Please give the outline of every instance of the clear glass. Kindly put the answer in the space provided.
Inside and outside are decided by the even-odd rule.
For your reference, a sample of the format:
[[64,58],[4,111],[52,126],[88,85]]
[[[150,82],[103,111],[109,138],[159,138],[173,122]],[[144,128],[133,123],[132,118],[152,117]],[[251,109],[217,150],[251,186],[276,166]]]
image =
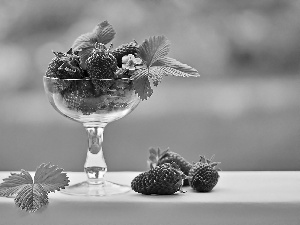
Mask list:
[[103,196],[124,193],[130,191],[131,187],[110,182],[105,180],[104,176],[107,171],[107,166],[104,158],[102,145],[103,141],[103,134],[105,126],[109,123],[123,117],[136,108],[140,101],[133,88],[132,80],[126,79],[118,79],[114,80],[108,79],[66,79],[50,78],[44,76],[43,80],[45,91],[49,101],[55,110],[64,116],[72,120],[82,123],[87,132],[88,140],[88,147],[86,161],[84,166],[84,170],[87,176],[87,180],[77,184],[67,187],[60,192],[76,195]]

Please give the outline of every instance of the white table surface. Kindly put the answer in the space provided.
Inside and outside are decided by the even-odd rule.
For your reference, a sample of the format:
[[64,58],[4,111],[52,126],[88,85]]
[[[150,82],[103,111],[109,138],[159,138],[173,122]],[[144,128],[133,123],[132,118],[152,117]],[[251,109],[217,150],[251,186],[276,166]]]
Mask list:
[[[222,171],[217,185],[211,193],[196,193],[189,187],[183,187],[188,192],[167,196],[148,196],[139,194],[132,191],[125,194],[105,197],[90,197],[66,195],[59,192],[49,194],[49,204],[35,213],[28,213],[16,207],[12,198],[0,198],[0,225],[9,225],[13,224],[20,225],[46,225],[50,224],[63,225],[113,225],[117,224],[136,225],[192,225],[196,224],[233,225],[269,225],[300,225],[300,172],[230,172]],[[106,176],[107,180],[130,185],[131,181],[139,172],[109,172]],[[76,183],[85,179],[85,173],[67,172],[71,180],[70,184]],[[10,172],[0,172],[0,180],[9,176]]]

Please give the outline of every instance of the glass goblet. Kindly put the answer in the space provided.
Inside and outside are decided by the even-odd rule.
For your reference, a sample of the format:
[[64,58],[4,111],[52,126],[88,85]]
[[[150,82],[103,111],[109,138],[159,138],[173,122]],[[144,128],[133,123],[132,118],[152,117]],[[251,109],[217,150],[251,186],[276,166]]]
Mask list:
[[43,78],[44,88],[49,101],[55,110],[64,116],[75,121],[82,123],[87,132],[88,140],[88,147],[86,161],[84,166],[84,170],[87,176],[87,180],[71,186],[66,187],[62,192],[75,195],[80,195],[101,196],[124,193],[132,189],[128,186],[122,185],[110,182],[105,180],[104,176],[107,171],[107,166],[104,158],[102,146],[104,129],[107,124],[123,117],[136,108],[140,101],[133,88],[133,82],[129,79],[83,79],[64,79],[52,78],[44,76]]

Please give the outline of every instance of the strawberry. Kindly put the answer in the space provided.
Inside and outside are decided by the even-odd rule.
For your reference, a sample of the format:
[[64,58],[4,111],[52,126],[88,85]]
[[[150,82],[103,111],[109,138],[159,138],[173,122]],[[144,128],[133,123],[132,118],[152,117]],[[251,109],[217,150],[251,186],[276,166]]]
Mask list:
[[137,53],[138,49],[138,43],[135,41],[125,44],[123,44],[112,51],[112,53],[117,60],[117,64],[121,69],[122,65],[122,57],[127,55],[131,54],[135,55]]
[[69,88],[64,91],[63,94],[64,101],[68,108],[71,110],[81,111],[84,114],[89,114],[95,112],[97,109],[94,103],[89,102],[94,99],[94,87],[90,80],[73,80],[70,85]]
[[114,83],[114,80],[106,80],[92,79],[91,81],[94,86],[94,91],[95,89],[96,96],[100,96],[104,93],[106,93],[109,88],[110,90],[110,85],[111,87]]
[[47,90],[52,93],[60,93],[67,89],[70,85],[70,81],[65,79],[47,79],[45,80],[47,84],[46,87],[48,87]]
[[183,191],[181,190],[182,184],[182,180],[185,176],[180,170],[176,163],[167,163],[163,164],[154,168],[152,167],[150,170],[140,174],[133,179],[131,183],[131,188],[136,192],[147,195],[155,194],[162,195],[169,195],[173,194],[178,191]]
[[115,73],[117,69],[117,61],[115,57],[111,54],[109,49],[106,48],[104,44],[99,43],[95,43],[95,47],[91,53],[86,61],[86,66],[87,72],[89,75],[91,79],[112,79],[115,77]]
[[115,73],[117,70],[117,61],[115,58],[105,46],[105,45],[100,43],[96,43],[94,49],[86,61],[86,66],[87,72],[92,80],[92,82],[95,88],[95,92],[100,96],[102,92],[104,92],[112,85],[113,81],[108,81],[110,80],[104,81],[98,79],[112,79],[116,77]]
[[212,190],[214,188],[218,181],[219,176],[218,171],[220,171],[219,167],[218,169],[214,168],[221,162],[212,162],[214,156],[211,157],[211,159],[208,159],[203,156],[200,156],[200,158],[199,162],[195,163],[192,167],[189,172],[189,176],[188,177],[190,185],[193,189],[199,192],[208,192]]
[[[160,153],[160,149],[159,147],[157,151],[153,148],[150,148],[149,150],[150,154],[148,163],[152,164],[152,166],[159,165],[163,165],[161,164],[175,162],[179,167],[182,172],[186,175],[188,175],[190,170],[192,166],[192,164],[190,163],[179,154],[171,151],[168,149]],[[184,182],[184,186],[189,185],[189,183],[187,179],[185,179]]]
[[48,66],[46,73],[46,77],[51,77],[63,79],[80,79],[84,77],[83,73],[80,67],[79,66],[79,58],[76,54],[72,53],[72,49],[70,49],[67,53],[57,52],[53,52],[55,56],[51,61]]
[[64,100],[64,101],[66,105],[70,110],[81,111],[80,106],[83,102],[84,99],[80,96],[79,90],[74,90],[76,91],[66,92],[65,92],[63,96]]

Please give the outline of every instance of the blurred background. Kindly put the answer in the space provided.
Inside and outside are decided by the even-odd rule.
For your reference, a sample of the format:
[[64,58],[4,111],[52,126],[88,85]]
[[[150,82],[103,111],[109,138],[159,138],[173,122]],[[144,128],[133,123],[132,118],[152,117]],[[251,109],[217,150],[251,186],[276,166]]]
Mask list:
[[34,170],[42,163],[50,162],[69,171],[83,171],[87,146],[86,134],[82,125],[62,117],[51,107],[44,93],[42,78],[53,55],[51,51],[67,51],[79,35],[91,31],[100,21],[109,20],[118,34],[113,41],[114,47],[135,40],[140,43],[150,36],[157,35],[165,35],[172,42],[170,56],[195,68],[202,74],[200,78],[184,78],[166,77],[158,87],[154,88],[154,93],[150,99],[141,103],[137,109],[122,119],[107,125],[104,136],[104,152],[109,171],[129,170],[136,171],[147,170],[148,147],[168,148],[180,154],[190,161],[198,161],[200,153],[208,157],[215,154],[215,161],[222,161],[221,170],[300,170],[300,0],[187,0],[145,0],[109,1],[53,0],[49,1],[9,0],[0,0],[0,170],[10,171],[23,169]]

